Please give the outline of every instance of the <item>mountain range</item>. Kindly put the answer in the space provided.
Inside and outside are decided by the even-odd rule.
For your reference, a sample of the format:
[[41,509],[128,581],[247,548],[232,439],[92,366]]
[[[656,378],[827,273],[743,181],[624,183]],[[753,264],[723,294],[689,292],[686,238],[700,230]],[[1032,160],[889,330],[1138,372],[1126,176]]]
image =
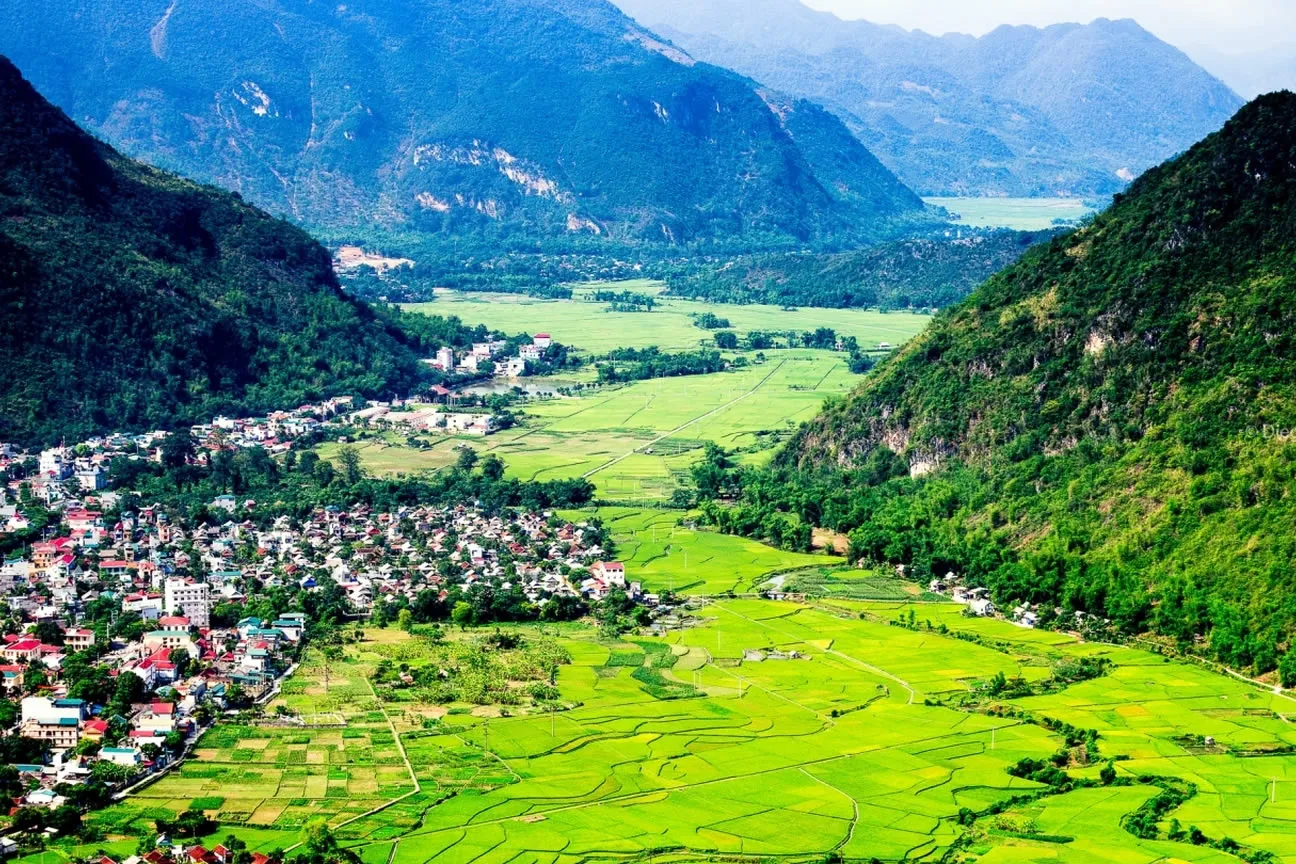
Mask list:
[[789,496],[809,519],[849,532],[857,555],[942,576],[951,571],[992,588],[1000,601],[1044,603],[1109,619],[1126,634],[1151,630],[1188,644],[1201,637],[1225,664],[1267,673],[1296,636],[1296,579],[1291,538],[1296,535],[1296,442],[1296,183],[1296,95],[1285,91],[1261,97],[1187,154],[1148,172],[1091,224],[1036,248],[986,283],[876,370],[857,391],[805,427],[777,459],[797,479]]
[[771,87],[827,105],[907,184],[924,195],[1023,196],[1106,196],[1124,188],[1131,179],[1219,128],[1243,103],[1237,95],[1179,51],[1128,20],[1056,25],[1044,29],[1004,26],[980,38],[954,34],[940,37],[862,21],[848,21],[810,9],[797,0],[617,0],[624,10],[698,58],[734,69]]
[[360,0],[343,4],[301,0],[108,0],[87,5],[76,0],[50,0],[28,8],[0,32],[0,45],[46,96],[87,129],[134,158],[239,192],[248,200],[335,240],[373,241],[376,237],[449,238],[534,250],[537,241],[593,244],[725,240],[788,243],[885,235],[893,221],[922,216],[924,206],[834,115],[805,100],[784,96],[728,71],[695,61],[601,0]]
[[418,358],[429,356],[429,345],[467,343],[476,335],[452,320],[419,317],[407,330],[394,314],[369,307],[341,293],[328,252],[299,229],[256,210],[229,193],[196,184],[130,160],[87,135],[34,91],[11,62],[0,56],[0,275],[0,440],[32,445],[85,438],[98,432],[182,427],[224,412],[274,410],[330,395],[376,396],[409,391],[428,374]]

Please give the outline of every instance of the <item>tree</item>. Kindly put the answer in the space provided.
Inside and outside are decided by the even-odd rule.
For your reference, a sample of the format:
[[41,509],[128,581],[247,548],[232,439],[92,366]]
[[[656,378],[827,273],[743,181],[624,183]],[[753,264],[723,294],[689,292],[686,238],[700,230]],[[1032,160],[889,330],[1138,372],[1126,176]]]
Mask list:
[[307,821],[303,829],[302,836],[303,845],[310,851],[316,853],[323,853],[335,847],[337,842],[329,829],[327,821],[322,817],[316,817]]
[[48,821],[48,826],[56,829],[63,836],[78,834],[82,827],[81,814],[77,807],[65,804],[54,809],[50,814]]
[[1296,650],[1288,650],[1279,661],[1278,668],[1281,681],[1283,687],[1296,687]]
[[163,747],[174,755],[178,755],[184,750],[185,744],[185,736],[177,731],[173,731],[165,736],[163,740]]
[[16,768],[11,765],[0,766],[0,795],[7,797],[15,797],[23,791],[24,787],[21,776]]
[[359,452],[355,447],[347,445],[341,448],[338,454],[338,460],[341,467],[344,481],[349,485],[355,485],[364,479],[364,473]]
[[498,482],[503,480],[505,472],[505,464],[499,457],[494,454],[490,454],[481,462],[482,473],[483,477],[493,482]]
[[411,632],[414,622],[412,613],[408,608],[399,610],[397,618],[397,625],[400,630],[407,632]]
[[462,628],[466,628],[474,623],[474,610],[472,605],[465,601],[461,600],[455,603],[451,613],[451,618],[453,622]]
[[19,831],[31,833],[43,830],[46,824],[45,811],[32,807],[27,807],[19,810],[13,821],[14,828]]
[[168,435],[164,440],[161,449],[162,465],[168,469],[183,468],[194,456],[194,446],[191,436],[186,432],[181,432]]
[[130,714],[130,705],[142,701],[147,694],[147,688],[142,678],[132,673],[123,673],[118,676],[117,683],[110,705],[110,713],[125,715]]
[[45,620],[36,624],[32,631],[33,636],[38,639],[43,643],[51,645],[62,646],[65,638],[63,629],[53,620]]
[[217,824],[207,817],[204,811],[191,809],[185,811],[173,821],[160,819],[155,822],[159,834],[170,834],[177,837],[195,838],[211,833]]
[[738,335],[732,332],[720,332],[715,334],[714,339],[716,347],[723,350],[733,350],[738,348]]
[[187,677],[192,660],[191,656],[186,649],[178,647],[171,650],[168,654],[168,660],[176,666],[176,671],[177,677],[182,678]]
[[456,466],[459,470],[467,472],[472,470],[476,465],[479,459],[477,452],[472,447],[463,446],[460,450],[456,462]]
[[228,686],[225,693],[225,701],[231,707],[237,708],[244,707],[249,704],[250,700],[244,688],[236,682]]

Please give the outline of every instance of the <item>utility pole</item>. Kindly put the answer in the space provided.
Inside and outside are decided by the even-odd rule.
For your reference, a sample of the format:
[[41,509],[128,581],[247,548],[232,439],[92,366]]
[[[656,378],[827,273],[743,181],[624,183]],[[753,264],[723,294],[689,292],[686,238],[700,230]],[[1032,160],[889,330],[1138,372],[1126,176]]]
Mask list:
[[484,731],[485,735],[484,746],[485,753],[489,756],[490,752],[489,743],[489,718],[485,718]]

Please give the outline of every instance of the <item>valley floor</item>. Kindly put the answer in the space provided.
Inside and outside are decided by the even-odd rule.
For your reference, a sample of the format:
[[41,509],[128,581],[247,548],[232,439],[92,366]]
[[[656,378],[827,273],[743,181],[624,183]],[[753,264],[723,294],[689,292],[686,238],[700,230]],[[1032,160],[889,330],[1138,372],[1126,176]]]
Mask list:
[[[114,837],[138,831],[159,813],[202,806],[255,848],[290,847],[306,819],[321,814],[366,864],[631,861],[764,860],[820,861],[834,851],[848,860],[979,860],[983,862],[1223,862],[1237,859],[1212,847],[1164,839],[1173,819],[1215,841],[1227,838],[1296,862],[1295,702],[1193,666],[1124,647],[1081,643],[1065,635],[1021,629],[1000,621],[964,618],[953,604],[840,600],[812,604],[730,599],[701,607],[700,625],[654,637],[607,640],[579,625],[517,631],[527,640],[555,639],[572,659],[557,676],[562,707],[491,708],[430,703],[418,688],[377,694],[368,680],[383,661],[417,667],[431,661],[429,642],[405,633],[372,629],[328,667],[314,654],[279,700],[314,725],[294,729],[223,725],[207,735],[183,769],[96,818]],[[1022,758],[1047,759],[1064,745],[1045,718],[1099,731],[1099,759],[1066,770],[1094,785],[1061,794],[1006,772]],[[1109,674],[1047,695],[997,700],[1005,714],[956,707],[996,674],[1043,682],[1060,663],[1085,657],[1110,660]],[[1148,777],[1194,783],[1195,794],[1160,820],[1160,839],[1141,839],[1126,829],[1126,818],[1161,791]],[[1095,782],[1108,759],[1115,759],[1116,785]],[[1003,809],[966,827],[959,814]]]
[[[399,436],[376,437],[358,444],[366,469],[379,474],[411,473],[454,465],[462,445],[497,455],[505,461],[510,476],[539,481],[585,477],[596,485],[600,498],[626,502],[662,502],[685,483],[690,466],[700,457],[704,442],[712,441],[730,450],[746,451],[737,457],[757,465],[770,456],[776,443],[817,414],[826,398],[847,394],[862,379],[848,370],[842,355],[827,351],[783,350],[767,352],[768,360],[742,369],[708,375],[656,379],[587,390],[577,397],[533,401],[519,407],[524,421],[517,427],[483,439],[441,435],[423,437],[427,446],[414,450]],[[336,455],[337,446],[325,446],[320,452],[326,459]]]

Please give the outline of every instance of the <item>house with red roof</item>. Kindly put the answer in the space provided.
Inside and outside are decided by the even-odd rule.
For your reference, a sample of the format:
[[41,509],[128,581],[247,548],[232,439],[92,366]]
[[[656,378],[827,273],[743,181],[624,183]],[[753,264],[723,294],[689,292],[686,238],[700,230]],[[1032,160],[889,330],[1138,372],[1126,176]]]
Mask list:
[[5,660],[12,662],[31,662],[39,658],[40,654],[41,644],[38,639],[30,638],[23,638],[10,643],[0,650]]
[[87,721],[83,724],[82,736],[87,739],[95,741],[101,741],[108,728],[108,723],[106,720],[96,719]]
[[64,638],[65,646],[71,652],[80,652],[94,646],[95,642],[95,635],[93,631],[83,628],[72,628],[64,632]]

